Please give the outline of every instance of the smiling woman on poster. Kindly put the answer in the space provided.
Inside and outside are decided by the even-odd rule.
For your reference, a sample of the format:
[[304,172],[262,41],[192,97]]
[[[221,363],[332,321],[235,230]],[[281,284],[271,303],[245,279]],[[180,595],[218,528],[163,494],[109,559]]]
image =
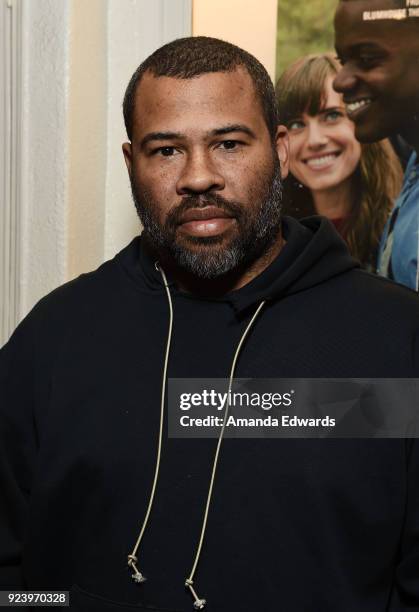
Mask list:
[[307,55],[293,62],[279,79],[277,87],[282,121],[288,126],[290,137],[290,168],[292,174],[287,182],[288,195],[283,199],[287,214],[300,218],[315,214],[320,214],[330,219],[347,242],[353,255],[366,267],[374,271],[379,240],[388,216],[401,186],[401,167],[391,146],[388,141],[362,146],[355,137],[353,124],[347,116],[342,96],[333,90],[332,83],[339,70],[339,64],[330,54]]

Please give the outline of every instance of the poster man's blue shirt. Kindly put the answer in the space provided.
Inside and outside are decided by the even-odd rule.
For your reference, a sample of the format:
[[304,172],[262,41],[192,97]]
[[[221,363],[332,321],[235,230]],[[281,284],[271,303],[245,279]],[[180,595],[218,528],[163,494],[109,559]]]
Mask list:
[[[397,199],[394,208],[386,225],[381,239],[378,260],[378,274],[392,278],[396,281],[413,289],[418,289],[418,270],[419,226],[419,160],[415,151],[411,156],[407,167],[401,193]],[[389,258],[385,257],[389,251]]]

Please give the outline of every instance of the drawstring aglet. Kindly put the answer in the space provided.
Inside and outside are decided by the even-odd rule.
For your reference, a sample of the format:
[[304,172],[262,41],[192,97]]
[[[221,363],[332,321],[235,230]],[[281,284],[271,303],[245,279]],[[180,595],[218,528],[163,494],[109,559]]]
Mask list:
[[135,573],[131,575],[131,576],[136,583],[141,584],[139,583],[144,583],[147,579],[143,574],[136,569],[135,568]]
[[190,589],[191,592],[194,598],[194,602],[193,607],[196,610],[203,610],[206,604],[206,600],[204,599],[200,599],[195,591],[193,587],[193,581],[189,579],[188,578],[185,582],[185,586]]
[[144,582],[147,580],[145,576],[140,572],[136,566],[138,559],[135,555],[131,554],[132,555],[128,555],[128,566],[134,570],[134,574],[130,575],[134,581],[135,582],[139,584]]

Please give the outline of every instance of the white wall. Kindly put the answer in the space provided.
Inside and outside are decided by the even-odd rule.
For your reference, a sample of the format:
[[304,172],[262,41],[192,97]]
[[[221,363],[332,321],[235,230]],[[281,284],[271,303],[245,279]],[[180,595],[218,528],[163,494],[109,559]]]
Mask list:
[[21,148],[22,172],[21,176],[22,190],[20,203],[22,214],[21,239],[21,290],[20,315],[24,314],[44,293],[65,280],[67,273],[66,253],[68,244],[67,225],[68,199],[68,178],[67,174],[68,154],[68,141],[67,137],[70,66],[69,49],[70,0],[23,0],[22,42],[23,79],[22,88],[22,135]]
[[69,29],[70,37],[68,50],[70,67],[69,75],[67,143],[68,147],[67,168],[67,227],[66,278],[73,278],[83,271],[95,268],[103,259],[104,251],[106,178],[107,164],[108,80],[107,76],[108,54],[108,25],[107,4],[102,0],[72,0],[70,7]]

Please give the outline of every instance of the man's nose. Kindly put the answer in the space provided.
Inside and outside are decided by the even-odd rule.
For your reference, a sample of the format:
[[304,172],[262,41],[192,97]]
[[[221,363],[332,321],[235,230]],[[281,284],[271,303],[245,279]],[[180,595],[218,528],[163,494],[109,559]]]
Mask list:
[[333,87],[336,92],[344,94],[349,92],[354,89],[357,83],[357,78],[355,72],[349,65],[344,65],[337,74],[333,82]]
[[177,193],[180,195],[195,193],[202,193],[213,190],[222,190],[225,186],[225,181],[223,176],[218,168],[216,168],[210,157],[209,153],[200,151],[189,155],[186,161],[176,185]]

